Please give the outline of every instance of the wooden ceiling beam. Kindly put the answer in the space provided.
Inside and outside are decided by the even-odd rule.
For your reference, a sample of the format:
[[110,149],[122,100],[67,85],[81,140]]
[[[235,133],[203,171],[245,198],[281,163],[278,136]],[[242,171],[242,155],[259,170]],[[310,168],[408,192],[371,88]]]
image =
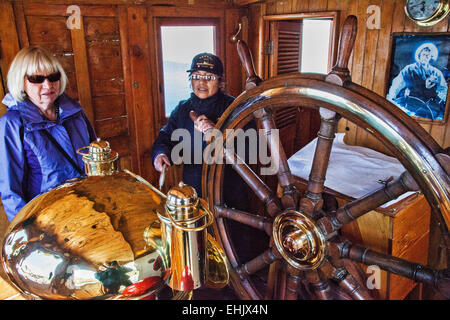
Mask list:
[[262,2],[265,2],[262,0],[234,0],[234,3],[239,6],[245,6],[251,4]]

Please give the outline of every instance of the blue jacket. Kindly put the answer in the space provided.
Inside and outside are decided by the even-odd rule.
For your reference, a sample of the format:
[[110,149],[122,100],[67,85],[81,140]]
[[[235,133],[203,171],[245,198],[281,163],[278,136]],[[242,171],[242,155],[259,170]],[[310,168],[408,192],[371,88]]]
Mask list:
[[51,121],[44,117],[36,106],[29,100],[18,102],[8,93],[2,101],[8,108],[6,114],[0,118],[0,195],[7,217],[11,221],[21,208],[28,202],[40,194],[44,193],[68,180],[79,176],[78,172],[46,136],[44,130],[51,134],[66,152],[78,165],[83,172],[84,164],[80,155],[76,154],[77,149],[87,146],[96,139],[95,133],[80,105],[65,94],[60,95],[57,100],[60,109],[59,120]]

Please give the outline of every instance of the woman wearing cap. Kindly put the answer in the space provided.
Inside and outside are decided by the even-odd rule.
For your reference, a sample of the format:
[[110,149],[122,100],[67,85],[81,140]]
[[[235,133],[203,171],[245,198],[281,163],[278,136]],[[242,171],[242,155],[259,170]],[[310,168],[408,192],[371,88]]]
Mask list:
[[[153,163],[156,170],[161,172],[164,164],[171,166],[171,151],[179,141],[171,141],[172,133],[177,129],[185,128],[191,137],[191,158],[195,160],[194,152],[199,152],[201,149],[202,154],[197,159],[203,160],[203,152],[207,144],[202,138],[202,148],[195,148],[194,130],[202,132],[214,127],[216,122],[230,104],[234,101],[233,97],[222,92],[221,85],[223,70],[223,65],[218,57],[209,53],[201,53],[194,57],[189,71],[192,89],[191,97],[187,100],[181,101],[171,115],[166,125],[161,129],[152,149]],[[224,202],[230,207],[245,211],[250,210],[248,198],[249,187],[230,165],[226,165],[224,181]],[[264,232],[233,221],[227,220],[231,236],[238,236],[241,241],[235,248],[243,261],[248,261],[260,253],[261,245],[265,245],[263,241],[259,244],[252,243],[250,239],[262,239],[266,236]],[[183,163],[183,182],[194,187],[199,197],[202,197],[202,163],[195,163],[191,160],[190,163]],[[192,110],[199,115],[195,125],[189,115]],[[252,128],[256,130],[256,125],[252,120],[244,129]]]
[[0,195],[7,217],[11,221],[20,209],[34,197],[55,187],[67,180],[82,175],[84,166],[81,156],[77,155],[76,150],[89,144],[96,139],[95,133],[80,105],[64,93],[67,81],[66,75],[58,60],[42,47],[32,46],[23,49],[16,55],[10,67],[7,77],[7,83],[9,92],[1,102],[8,107],[6,114],[0,118]]
[[[166,125],[161,129],[152,149],[152,154],[153,164],[156,170],[161,172],[165,163],[168,167],[172,163],[170,158],[172,149],[179,141],[171,141],[172,133],[177,129],[185,129],[189,132],[191,139],[192,150],[198,152],[200,148],[194,148],[194,129],[203,133],[207,130],[214,127],[214,124],[230,104],[234,101],[234,97],[224,93],[220,88],[221,87],[223,72],[223,65],[220,59],[216,56],[210,53],[200,53],[194,57],[190,69],[186,71],[190,73],[189,77],[193,91],[189,99],[181,101],[172,113]],[[201,183],[202,163],[194,163],[195,161],[191,161],[183,164],[183,182],[194,187],[199,197],[202,197]],[[191,111],[196,112],[199,116],[195,125],[189,115]],[[203,141],[201,150],[202,154],[207,142]],[[192,160],[196,157],[192,152]]]

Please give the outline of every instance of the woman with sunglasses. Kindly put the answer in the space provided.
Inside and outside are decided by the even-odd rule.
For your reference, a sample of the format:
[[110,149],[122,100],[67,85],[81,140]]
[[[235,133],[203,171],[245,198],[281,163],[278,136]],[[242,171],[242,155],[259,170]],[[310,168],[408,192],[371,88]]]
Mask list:
[[84,166],[81,156],[76,153],[77,149],[88,145],[97,138],[95,133],[81,106],[64,93],[67,81],[67,77],[62,67],[55,57],[41,47],[33,46],[22,49],[16,56],[10,67],[7,77],[7,83],[9,92],[1,102],[8,107],[6,114],[0,118],[0,196],[8,219],[10,222],[24,205],[39,194],[46,192],[69,179],[82,175]]

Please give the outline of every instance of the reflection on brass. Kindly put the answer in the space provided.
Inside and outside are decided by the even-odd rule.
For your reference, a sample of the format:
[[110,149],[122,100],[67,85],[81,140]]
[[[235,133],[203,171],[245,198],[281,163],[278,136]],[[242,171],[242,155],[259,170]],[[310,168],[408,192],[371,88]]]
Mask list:
[[139,282],[143,282],[146,287],[139,292],[149,293],[167,282],[168,265],[167,260],[156,247],[147,246],[143,236],[145,228],[157,220],[156,209],[164,207],[161,199],[156,193],[126,173],[117,173],[107,176],[93,176],[63,185],[30,201],[18,214],[10,224],[3,246],[2,258],[8,278],[26,293],[46,299],[82,299],[99,298],[104,299],[117,297],[128,287]]
[[276,218],[273,225],[273,234],[274,242],[278,250],[288,263],[300,270],[313,270],[319,267],[323,261],[327,253],[326,240],[321,231],[309,217],[299,211],[287,210]]
[[[183,184],[169,192],[168,197],[142,178],[128,171],[118,172],[115,168],[116,153],[111,152],[106,141],[97,140],[89,146],[89,153],[81,153],[86,164],[87,177],[74,179],[30,201],[16,216],[8,227],[2,249],[2,263],[10,283],[30,299],[111,299],[115,300],[134,299],[192,299],[192,289],[211,283],[217,288],[228,283],[228,272],[226,259],[217,243],[206,232],[207,226],[211,224],[213,218],[203,199],[198,199],[192,188]],[[211,271],[211,282],[205,279],[208,275],[208,265]],[[168,283],[179,283],[169,288]]]
[[225,254],[216,240],[209,234],[208,235],[207,251],[208,257],[208,268],[207,281],[206,286],[210,288],[219,289],[224,287],[228,284],[229,280],[229,268],[227,259]]

